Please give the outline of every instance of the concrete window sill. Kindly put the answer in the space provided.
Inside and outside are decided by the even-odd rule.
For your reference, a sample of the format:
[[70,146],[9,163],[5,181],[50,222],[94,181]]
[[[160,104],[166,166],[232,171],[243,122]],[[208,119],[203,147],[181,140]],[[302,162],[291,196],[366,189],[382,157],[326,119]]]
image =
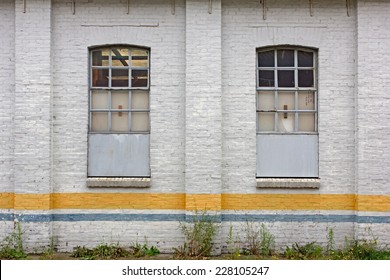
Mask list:
[[316,178],[305,179],[305,178],[294,179],[290,178],[256,178],[257,188],[278,188],[299,189],[318,189],[320,186],[320,179]]
[[150,187],[151,178],[122,178],[100,177],[92,177],[87,179],[87,186],[91,188],[146,188]]

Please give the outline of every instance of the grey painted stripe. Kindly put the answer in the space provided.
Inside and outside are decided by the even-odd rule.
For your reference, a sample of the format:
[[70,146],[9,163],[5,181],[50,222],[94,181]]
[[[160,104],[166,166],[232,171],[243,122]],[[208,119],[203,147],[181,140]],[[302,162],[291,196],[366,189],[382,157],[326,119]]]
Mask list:
[[[186,221],[190,222],[196,220],[196,216],[181,214],[107,214],[99,213],[77,214],[27,214],[17,215],[5,213],[0,215],[0,221],[13,221],[15,218],[22,222],[48,222],[52,221],[57,222],[106,221],[175,221]],[[367,216],[345,215],[296,215],[288,214],[284,215],[276,214],[275,215],[269,214],[222,214],[221,216],[217,215],[212,215],[212,220],[216,222],[243,222],[247,221],[262,222],[304,222],[327,223],[341,223],[345,222],[370,223],[376,223],[385,224],[390,223],[390,216]]]

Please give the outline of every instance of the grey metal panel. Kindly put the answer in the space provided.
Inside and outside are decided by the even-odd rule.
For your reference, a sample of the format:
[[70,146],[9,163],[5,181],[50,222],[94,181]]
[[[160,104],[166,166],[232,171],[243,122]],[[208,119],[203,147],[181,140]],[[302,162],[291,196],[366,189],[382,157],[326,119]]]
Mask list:
[[257,177],[318,177],[318,135],[269,135],[259,134],[257,137]]
[[150,166],[149,162],[150,154],[149,150],[150,134],[89,134],[88,165],[88,176],[115,177],[143,177],[150,176]]

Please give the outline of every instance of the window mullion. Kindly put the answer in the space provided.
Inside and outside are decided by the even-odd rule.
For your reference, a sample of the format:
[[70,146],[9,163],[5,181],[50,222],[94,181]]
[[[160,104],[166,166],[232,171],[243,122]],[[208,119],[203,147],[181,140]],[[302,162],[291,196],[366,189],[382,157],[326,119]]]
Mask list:
[[128,106],[129,106],[128,123],[128,128],[131,133],[132,129],[132,106],[131,108],[132,104],[132,90],[130,90],[128,91],[129,97]]

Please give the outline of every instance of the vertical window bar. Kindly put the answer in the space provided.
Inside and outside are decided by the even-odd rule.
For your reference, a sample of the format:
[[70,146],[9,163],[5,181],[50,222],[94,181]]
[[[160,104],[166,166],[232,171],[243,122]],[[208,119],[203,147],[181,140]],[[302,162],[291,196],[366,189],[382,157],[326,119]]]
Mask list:
[[112,103],[112,97],[111,90],[109,90],[108,93],[108,99],[109,97],[108,106],[108,131],[111,131],[112,130],[111,121]]
[[92,90],[89,90],[89,127],[88,131],[92,131],[92,110],[91,112],[92,108]]
[[315,117],[315,132],[318,132],[318,108],[317,95],[317,91],[314,91],[314,101]]
[[278,82],[277,67],[277,51],[275,48],[274,53],[274,87],[277,88],[278,88]]
[[[259,132],[259,122],[258,118],[259,120],[258,116],[259,112],[258,113],[259,107],[259,103],[258,105],[259,98],[259,94],[260,94],[258,90],[256,93],[256,101],[255,99],[256,105],[256,131]],[[258,72],[257,70],[256,72]]]
[[298,120],[299,116],[298,111],[298,92],[299,94],[298,90],[295,91],[294,106],[294,117],[295,115],[294,122],[294,132],[297,132],[298,130]]
[[276,89],[274,92],[275,96],[274,97],[274,107],[275,111],[274,118],[274,131],[278,132],[277,131],[279,130],[278,125],[278,99],[279,99],[278,95],[278,91]]
[[294,80],[296,91],[295,89],[294,108],[294,117],[295,115],[294,122],[294,132],[297,132],[298,130],[298,117],[299,119],[298,112],[298,86],[299,88],[298,81],[298,51],[296,50],[294,50]]
[[128,93],[129,96],[128,101],[129,110],[128,117],[128,127],[130,133],[132,130],[132,125],[131,120],[132,122],[132,115],[131,117],[132,113],[132,90],[129,90]]

